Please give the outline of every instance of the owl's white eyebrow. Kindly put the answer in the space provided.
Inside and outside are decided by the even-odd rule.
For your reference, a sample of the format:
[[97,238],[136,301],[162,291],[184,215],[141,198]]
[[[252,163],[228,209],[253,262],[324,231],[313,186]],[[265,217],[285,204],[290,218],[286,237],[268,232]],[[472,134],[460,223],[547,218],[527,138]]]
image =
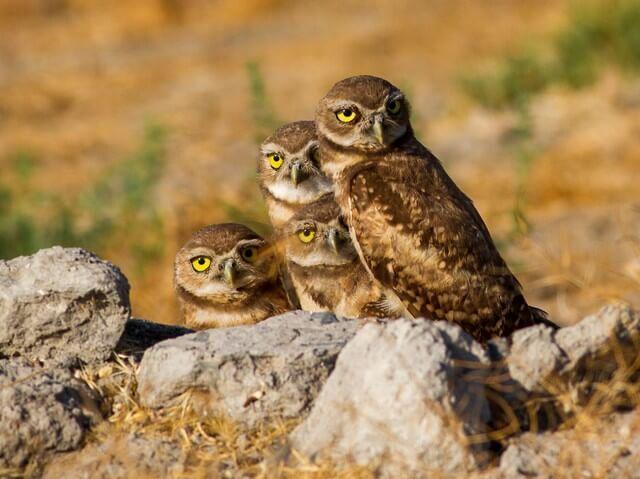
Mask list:
[[385,101],[385,103],[391,100],[400,100],[404,101],[405,99],[404,94],[401,92],[397,91],[388,95]]
[[211,258],[213,258],[215,255],[209,250],[201,248],[195,248],[188,253],[190,253],[189,260],[190,261],[198,257],[203,256]]
[[250,246],[263,247],[267,245],[266,241],[256,238],[252,239],[242,240],[241,239],[236,246],[237,248],[241,247]]
[[305,229],[316,229],[315,223],[314,223],[310,220],[305,220],[307,221],[302,221],[298,223],[297,227],[295,232],[297,233]]
[[344,100],[338,100],[331,103],[329,106],[332,111],[336,112],[342,109],[351,109],[356,108],[361,111],[365,111],[369,110],[356,102]]
[[281,147],[281,146],[274,143],[268,143],[262,146],[261,145],[260,151],[262,155],[266,155],[272,153],[282,153],[286,155],[290,153]]

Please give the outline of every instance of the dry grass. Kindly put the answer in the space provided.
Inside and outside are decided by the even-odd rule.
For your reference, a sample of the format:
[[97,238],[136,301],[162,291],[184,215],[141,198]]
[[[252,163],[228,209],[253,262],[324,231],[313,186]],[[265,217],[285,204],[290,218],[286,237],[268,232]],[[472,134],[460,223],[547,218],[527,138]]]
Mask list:
[[[325,478],[362,479],[374,477],[370,468],[358,466],[335,467],[329,463],[312,463],[292,451],[291,465],[285,465],[277,460],[278,451],[282,449],[288,434],[299,421],[289,420],[275,420],[248,430],[226,418],[218,416],[203,416],[197,410],[197,393],[189,392],[184,394],[170,407],[158,410],[152,410],[140,405],[137,395],[136,363],[127,356],[116,355],[113,362],[100,368],[84,368],[79,375],[89,386],[104,398],[103,406],[107,421],[91,433],[90,443],[104,443],[110,438],[122,433],[130,433],[143,438],[168,440],[181,450],[184,461],[184,470],[177,478],[203,478],[220,473],[224,477],[281,478],[321,479]],[[118,452],[106,451],[107,456]],[[134,472],[137,465],[131,464]]]
[[24,473],[20,469],[6,468],[0,468],[0,477],[8,479],[20,479],[24,477]]

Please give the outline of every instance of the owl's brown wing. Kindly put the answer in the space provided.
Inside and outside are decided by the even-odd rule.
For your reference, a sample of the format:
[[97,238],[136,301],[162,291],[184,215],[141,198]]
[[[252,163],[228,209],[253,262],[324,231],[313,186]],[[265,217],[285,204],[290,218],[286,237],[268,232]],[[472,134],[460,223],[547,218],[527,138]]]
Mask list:
[[350,181],[348,214],[353,236],[363,260],[375,278],[396,293],[413,315],[458,322],[481,341],[502,333],[530,318],[529,308],[523,297],[518,283],[498,253],[485,226],[470,200],[460,191],[446,174],[435,158],[425,148],[411,152],[395,153],[372,163],[352,176]]

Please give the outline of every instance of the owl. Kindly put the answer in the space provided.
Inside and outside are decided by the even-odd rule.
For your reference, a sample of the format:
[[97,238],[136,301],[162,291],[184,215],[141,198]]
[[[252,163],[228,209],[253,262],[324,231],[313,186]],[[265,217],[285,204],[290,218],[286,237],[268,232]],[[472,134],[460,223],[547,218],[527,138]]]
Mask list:
[[321,173],[317,161],[317,144],[315,126],[314,121],[299,121],[284,125],[276,131],[262,143],[258,163],[258,172],[259,184],[266,202],[271,223],[276,231],[281,227],[302,207],[317,200],[324,195],[332,191],[332,185],[329,179]]
[[437,158],[415,138],[410,122],[410,107],[403,93],[387,81],[373,76],[356,76],[338,82],[319,103],[316,114],[321,168],[333,179],[336,199],[349,226],[351,237],[362,261],[373,277],[385,287],[387,296],[396,295],[410,316],[455,322],[478,340],[484,342],[494,336],[508,335],[517,329],[539,323],[551,324],[543,312],[526,304],[520,285],[496,249],[488,230],[472,202],[450,178]]
[[280,240],[284,246],[287,269],[302,309],[309,311],[330,311],[340,316],[352,318],[381,317],[390,318],[399,316],[399,310],[403,309],[402,303],[394,304],[384,295],[382,287],[370,276],[361,261],[350,238],[348,228],[340,216],[340,210],[331,193],[319,200],[304,207],[282,228]]
[[234,222],[207,226],[197,231],[177,253],[174,265],[175,288],[186,325],[191,328],[198,329],[253,324],[290,309],[285,294],[278,277],[278,264],[274,248],[249,228]]

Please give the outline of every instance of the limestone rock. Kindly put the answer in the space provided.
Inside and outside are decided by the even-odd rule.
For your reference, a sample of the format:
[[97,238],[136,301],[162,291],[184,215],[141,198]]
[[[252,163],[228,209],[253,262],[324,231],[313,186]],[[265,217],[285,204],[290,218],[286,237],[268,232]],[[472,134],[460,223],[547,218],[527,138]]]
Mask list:
[[511,377],[522,385],[528,392],[545,393],[550,388],[547,382],[554,378],[568,361],[565,353],[555,342],[553,336],[555,332],[550,328],[542,325],[538,325],[516,331],[512,336],[512,343],[508,355],[508,370]]
[[584,389],[596,382],[607,381],[615,374],[634,362],[640,353],[640,315],[627,305],[609,305],[574,325],[554,331],[543,326],[536,326],[515,332],[512,338],[512,345],[505,358],[511,377],[517,381],[529,392],[556,394],[570,387]]
[[129,284],[118,268],[83,249],[54,247],[42,250],[33,255],[0,262],[0,356],[22,356],[29,359],[58,364],[92,363],[108,358],[121,336],[130,313]]
[[334,371],[317,399],[310,415],[291,435],[291,444],[294,449],[313,459],[326,456],[339,463],[352,461],[364,465],[379,464],[382,472],[390,477],[429,477],[429,471],[434,470],[444,474],[461,474],[482,465],[490,456],[484,435],[490,416],[490,407],[484,393],[482,375],[489,362],[488,356],[481,346],[457,326],[443,322],[399,320],[385,324],[367,324],[340,354]]
[[637,431],[640,424],[640,414],[635,411],[627,414],[616,414],[608,418],[595,418],[587,424],[583,424],[575,429],[539,434],[528,433],[515,439],[501,456],[499,467],[486,476],[486,479],[500,478],[509,479],[527,478],[550,479],[559,477],[610,478],[640,478],[640,436]]
[[21,359],[0,360],[0,471],[4,468],[26,469],[27,475],[37,474],[43,462],[54,453],[74,450],[81,446],[89,428],[101,420],[97,400],[87,386],[75,379],[69,372],[61,370],[47,370],[31,366]]
[[146,351],[141,362],[138,378],[141,403],[154,408],[165,406],[188,390],[200,391],[205,397],[199,396],[209,412],[223,414],[242,423],[253,425],[269,418],[296,418],[306,413],[333,368],[337,355],[359,326],[359,322],[339,319],[329,313],[308,313],[297,311],[271,318],[256,325],[206,330],[162,342]]

